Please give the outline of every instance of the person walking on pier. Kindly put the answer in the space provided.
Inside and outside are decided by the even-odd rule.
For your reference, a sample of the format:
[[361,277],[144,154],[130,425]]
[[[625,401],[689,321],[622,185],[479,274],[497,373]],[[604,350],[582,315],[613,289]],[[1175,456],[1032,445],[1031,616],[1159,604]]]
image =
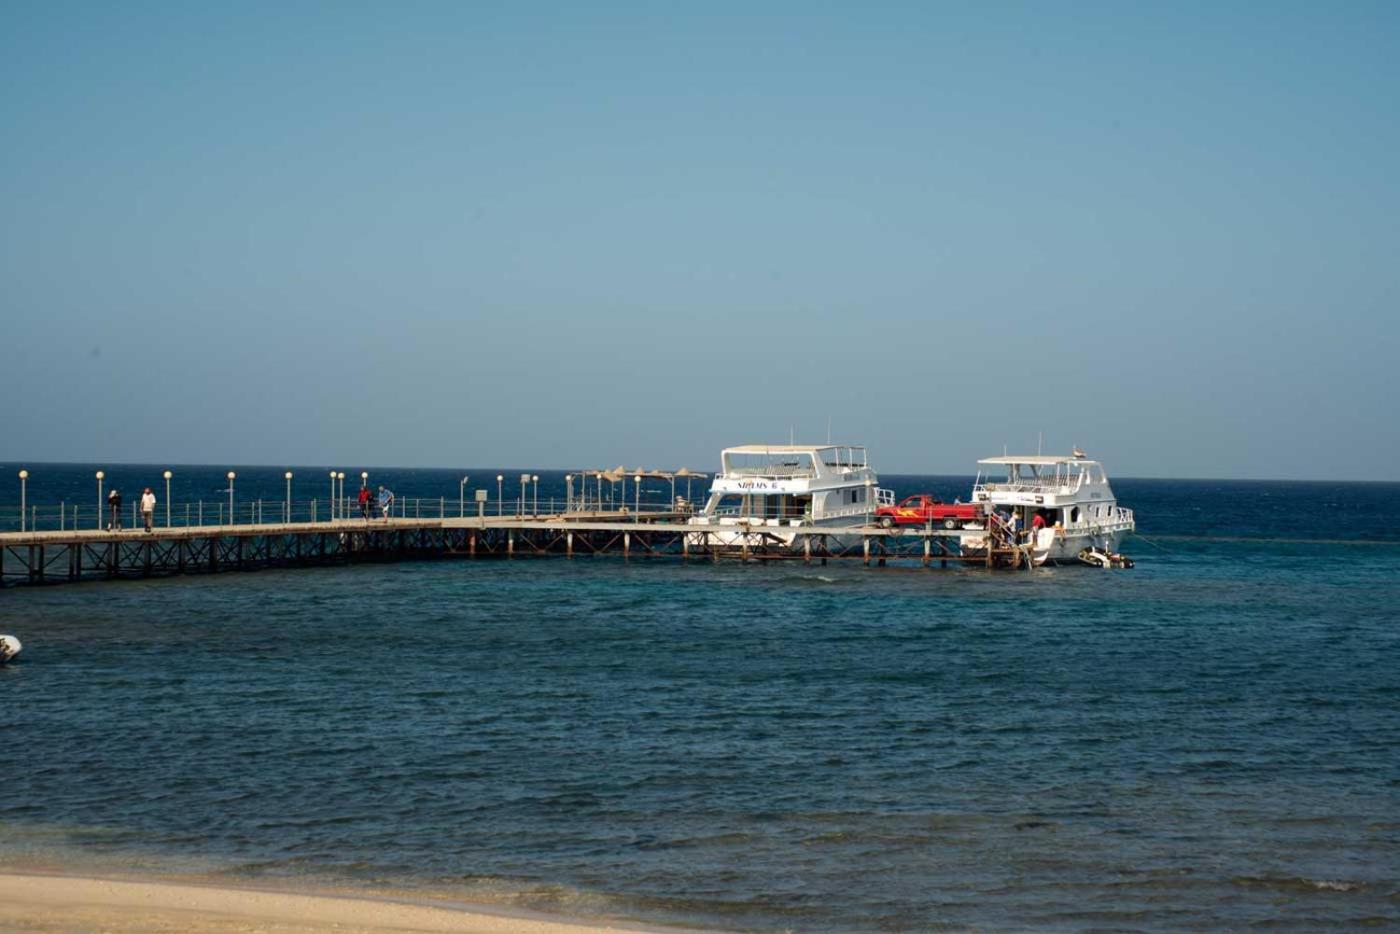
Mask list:
[[144,524],[145,533],[151,533],[153,525],[153,515],[156,504],[156,498],[150,487],[144,489],[140,502],[140,509]]
[[378,504],[384,519],[388,520],[390,517],[394,497],[393,493],[381,485],[378,489]]
[[371,495],[367,486],[362,485],[358,495],[358,502],[362,516],[366,520],[371,519]]
[[107,526],[108,531],[120,531],[122,527],[121,515],[122,499],[120,492],[115,487],[108,493],[108,502],[110,514]]

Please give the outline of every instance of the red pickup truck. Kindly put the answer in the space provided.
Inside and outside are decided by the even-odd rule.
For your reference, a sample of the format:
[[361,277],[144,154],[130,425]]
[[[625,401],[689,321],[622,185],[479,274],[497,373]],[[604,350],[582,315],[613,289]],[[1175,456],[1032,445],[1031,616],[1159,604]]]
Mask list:
[[897,525],[924,525],[932,522],[949,529],[958,528],[969,522],[980,521],[983,517],[982,507],[977,504],[947,504],[929,494],[914,494],[892,506],[881,506],[876,513],[876,522],[887,529]]

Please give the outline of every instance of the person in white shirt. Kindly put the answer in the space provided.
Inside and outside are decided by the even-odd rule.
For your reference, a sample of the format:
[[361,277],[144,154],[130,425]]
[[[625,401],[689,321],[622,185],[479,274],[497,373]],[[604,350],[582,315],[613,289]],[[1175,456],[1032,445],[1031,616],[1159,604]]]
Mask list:
[[144,489],[140,502],[140,509],[144,522],[145,531],[148,533],[152,532],[153,519],[153,515],[156,504],[156,498],[150,487]]

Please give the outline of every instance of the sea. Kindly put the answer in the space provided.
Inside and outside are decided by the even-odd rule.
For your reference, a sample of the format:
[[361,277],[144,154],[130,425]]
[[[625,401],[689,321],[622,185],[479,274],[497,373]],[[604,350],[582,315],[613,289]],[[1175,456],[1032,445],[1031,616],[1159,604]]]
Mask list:
[[[21,638],[26,650],[0,673],[0,869],[195,876],[235,885],[323,887],[641,922],[742,931],[1314,929],[1400,924],[1400,484],[1112,479],[1120,504],[1136,509],[1138,533],[1123,544],[1134,569],[1046,568],[1019,572],[890,565],[534,559],[416,562],[0,590],[0,630]],[[370,483],[447,509],[485,488],[490,502],[519,495],[520,469],[368,470]],[[95,465],[29,465],[26,504],[96,509]],[[173,467],[172,506],[229,500],[224,467]],[[284,467],[238,467],[235,497],[279,503],[286,496]],[[967,497],[972,477],[883,476],[897,492]],[[104,468],[128,496],[150,485],[164,503],[163,465]],[[328,467],[293,468],[296,499],[328,495]],[[0,520],[18,520],[16,468],[0,470]],[[564,497],[564,474],[538,470],[541,500]]]

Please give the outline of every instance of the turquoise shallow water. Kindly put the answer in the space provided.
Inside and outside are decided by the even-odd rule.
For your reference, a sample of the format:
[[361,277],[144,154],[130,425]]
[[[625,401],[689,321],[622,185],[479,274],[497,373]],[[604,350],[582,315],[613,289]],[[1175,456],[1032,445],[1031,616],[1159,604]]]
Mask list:
[[1151,540],[1130,545],[1139,566],[1123,573],[1074,568],[1021,572],[562,560],[410,564],[15,590],[0,593],[0,629],[25,639],[23,662],[0,670],[6,741],[0,754],[0,863],[25,866],[51,857],[140,870],[195,866],[237,880],[298,879],[414,889],[570,911],[758,930],[919,930],[948,927],[1240,927],[1261,922],[1308,928],[1400,919],[1400,567],[1394,486],[1200,485],[1124,480],[1115,485]]

